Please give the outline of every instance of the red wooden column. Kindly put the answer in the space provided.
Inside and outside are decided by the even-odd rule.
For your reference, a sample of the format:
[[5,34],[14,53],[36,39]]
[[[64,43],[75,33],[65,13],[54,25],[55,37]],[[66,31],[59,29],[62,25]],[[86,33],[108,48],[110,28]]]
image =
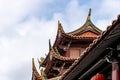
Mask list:
[[115,59],[112,63],[112,80],[120,80],[120,71],[118,63],[117,59],[116,61]]

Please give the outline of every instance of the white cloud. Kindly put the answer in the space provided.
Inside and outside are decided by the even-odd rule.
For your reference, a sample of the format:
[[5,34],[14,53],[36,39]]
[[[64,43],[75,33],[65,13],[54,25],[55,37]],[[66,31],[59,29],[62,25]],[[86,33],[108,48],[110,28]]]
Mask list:
[[26,17],[30,15],[34,15],[35,12],[38,12],[39,9],[39,13],[42,9],[42,7],[46,5],[47,3],[52,2],[52,0],[46,1],[48,0],[0,0],[0,27],[1,25],[0,30],[3,28],[7,27],[11,27],[11,25],[13,25],[17,23]]
[[[109,15],[117,13],[120,11],[119,9],[120,5],[119,6],[120,2],[119,0],[103,0],[101,7],[101,11],[104,15],[108,14],[106,15],[110,14]],[[105,10],[105,8],[106,8],[106,9]]]
[[[54,13],[53,18],[54,19],[57,21],[57,20],[61,20],[59,21],[62,23],[63,29],[66,31],[64,32],[69,32],[74,30],[82,26],[84,23],[86,21],[89,9],[89,8],[86,7],[88,6],[82,5],[80,7],[79,2],[78,0],[70,0],[68,4],[66,5],[65,10],[65,11],[57,13]],[[86,11],[87,9],[87,13]]]
[[111,21],[110,20],[106,20],[102,19],[104,20],[98,20],[96,23],[96,25],[102,27],[99,29],[103,30],[106,30],[106,27],[112,23],[110,23]]
[[[45,56],[45,52],[47,55],[49,45],[48,44],[48,40],[51,39],[53,45],[56,36],[57,28],[57,21],[60,20],[66,32],[74,30],[84,24],[85,21],[88,13],[88,9],[91,7],[86,4],[80,5],[78,0],[70,0],[70,2],[66,5],[65,10],[66,11],[54,13],[51,19],[47,20],[43,18],[36,17],[36,13],[39,14],[43,11],[43,7],[47,5],[54,2],[54,0],[10,0],[12,1],[6,0],[0,0],[0,56],[0,66],[1,64],[0,68],[0,80],[18,80],[16,79],[20,74],[21,76],[20,80],[26,80],[27,78],[27,80],[31,78],[31,57],[38,58],[42,56]],[[98,9],[94,9],[93,13],[97,15],[92,15],[92,17],[97,17],[101,20],[95,20],[95,22],[93,22],[103,30],[105,29],[107,25],[111,24],[111,21],[114,15],[116,18],[116,15],[119,11],[119,5],[120,1],[116,0],[109,0],[111,1],[105,0],[107,1],[102,0],[101,4],[97,3],[96,4],[98,7]],[[101,19],[97,16],[101,16],[102,17]],[[94,7],[93,4],[91,8]],[[25,76],[21,74],[24,74],[25,72]],[[106,17],[103,16],[108,16],[108,18]],[[24,79],[23,78],[26,76],[26,78]],[[115,7],[115,11],[113,11],[114,9]]]
[[[32,57],[38,58],[38,57],[46,55],[43,53],[46,52],[47,52],[48,39],[52,37],[51,34],[53,34],[54,30],[55,22],[53,19],[52,21],[42,20],[41,19],[34,17],[37,16],[33,13],[36,13],[39,8],[40,8],[39,12],[41,12],[43,6],[52,1],[52,0],[49,1],[45,0],[44,1],[38,0],[11,0],[13,1],[5,0],[0,0],[0,40],[0,66],[0,80],[17,80],[19,76],[19,80],[27,80],[31,79],[31,72],[32,74],[31,67],[31,61]],[[26,70],[26,75],[21,75],[25,72]],[[23,19],[26,18],[26,20]],[[23,72],[22,70],[23,67]],[[28,69],[25,69],[26,68]]]
[[[85,21],[87,17],[87,16],[85,15],[89,13],[86,13],[86,9],[87,10],[90,8],[87,9],[87,7],[83,5],[80,6],[78,0],[71,0],[71,2],[67,5],[66,9],[66,13],[65,18],[67,23],[69,23],[68,27],[67,28],[69,29],[66,29],[70,31],[71,31],[76,29],[82,25],[83,25],[83,24]],[[89,11],[87,11],[87,12],[88,12]],[[74,27],[73,28],[73,26],[74,26]],[[70,29],[71,29],[72,30],[70,30]]]
[[119,3],[120,5],[120,1],[118,0],[102,0],[99,5],[99,7],[94,11],[97,13],[95,13],[98,18],[97,19],[95,22],[97,26],[101,28],[103,30],[105,30],[108,25],[112,25],[111,24],[114,19],[116,19],[117,16],[120,12],[119,7],[120,7]]

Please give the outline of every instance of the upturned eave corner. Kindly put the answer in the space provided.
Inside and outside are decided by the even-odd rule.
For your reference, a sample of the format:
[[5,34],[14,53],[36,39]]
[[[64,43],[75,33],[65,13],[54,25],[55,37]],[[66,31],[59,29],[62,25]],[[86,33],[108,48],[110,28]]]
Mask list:
[[87,20],[91,20],[91,9],[90,7],[89,12],[87,18]]
[[59,32],[64,33],[64,31],[61,23],[59,19],[58,22],[58,34]]
[[33,57],[32,60],[32,80],[42,80],[42,79],[35,66],[34,59]]
[[84,30],[90,26],[92,27],[94,31],[95,31],[99,34],[101,34],[102,30],[98,29],[92,22],[91,17],[91,11],[92,11],[90,7],[87,18],[84,24],[79,28],[73,31],[68,33],[70,35],[74,35],[79,34],[79,33],[84,31]]

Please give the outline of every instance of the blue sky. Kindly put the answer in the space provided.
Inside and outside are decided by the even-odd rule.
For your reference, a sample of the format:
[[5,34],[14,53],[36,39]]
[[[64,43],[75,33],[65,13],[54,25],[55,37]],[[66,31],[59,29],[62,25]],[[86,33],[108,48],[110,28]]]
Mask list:
[[78,28],[83,25],[87,17],[89,8],[92,8],[92,13],[91,17],[92,21],[96,26],[102,30],[106,29],[108,25],[111,25],[112,21],[112,20],[116,19],[117,16],[120,12],[120,0],[99,0],[101,1],[93,0],[0,0],[0,80],[30,80],[31,78],[32,73],[31,62],[32,57],[34,57],[36,62],[35,62],[38,69],[37,57],[38,58],[42,57],[40,56],[46,56],[44,55],[48,53],[48,41],[50,38],[53,45],[54,41],[54,40],[56,36],[57,28],[57,23],[59,19],[66,33],[74,30]]

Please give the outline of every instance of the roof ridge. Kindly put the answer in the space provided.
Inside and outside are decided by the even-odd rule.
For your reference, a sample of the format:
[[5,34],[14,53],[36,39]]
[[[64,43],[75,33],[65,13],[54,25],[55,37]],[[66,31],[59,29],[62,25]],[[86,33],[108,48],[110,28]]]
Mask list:
[[80,32],[90,25],[91,25],[91,27],[95,29],[97,32],[101,33],[102,30],[101,30],[94,25],[91,20],[91,9],[90,7],[87,18],[84,24],[79,28],[71,32],[70,32],[66,34],[70,34],[74,35]]

